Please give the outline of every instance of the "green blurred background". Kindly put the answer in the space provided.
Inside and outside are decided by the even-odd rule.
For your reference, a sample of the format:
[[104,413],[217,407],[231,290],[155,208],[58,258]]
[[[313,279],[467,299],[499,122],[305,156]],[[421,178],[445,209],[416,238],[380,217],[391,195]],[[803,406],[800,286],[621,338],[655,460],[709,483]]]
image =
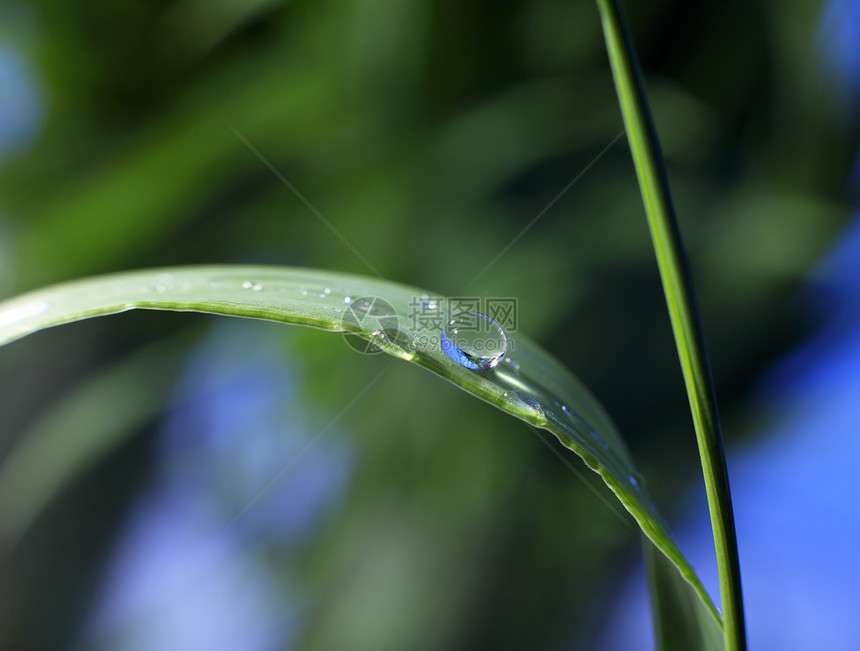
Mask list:
[[[0,175],[0,298],[74,277],[134,268],[199,263],[274,263],[370,274],[369,270],[233,132],[241,133],[384,277],[444,295],[518,297],[519,330],[541,343],[584,380],[616,420],[658,501],[671,517],[683,487],[699,481],[698,453],[627,142],[622,137],[485,273],[475,278],[623,129],[595,8],[588,0],[291,1],[91,0],[82,2],[2,2],[0,102],[7,107]],[[16,473],[3,487],[0,648],[590,649],[625,576],[639,556],[636,530],[617,517],[522,424],[418,368],[392,359],[354,354],[336,334],[178,314],[132,313],[40,333],[0,350],[0,452]],[[846,223],[851,208],[846,185],[859,132],[851,102],[821,60],[818,2],[663,2],[628,6],[688,246],[728,441],[752,437],[763,416],[748,399],[759,370],[816,325],[792,299],[802,278]],[[322,430],[325,434],[240,519],[233,518]]]

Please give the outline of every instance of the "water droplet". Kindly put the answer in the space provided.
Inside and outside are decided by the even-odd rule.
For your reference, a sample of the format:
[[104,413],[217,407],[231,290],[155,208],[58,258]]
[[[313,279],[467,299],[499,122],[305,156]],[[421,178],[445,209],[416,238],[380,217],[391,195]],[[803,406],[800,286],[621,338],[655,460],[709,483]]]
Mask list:
[[327,295],[331,294],[331,289],[329,288],[325,288],[324,290],[324,294]]
[[636,477],[632,474],[628,474],[628,479],[631,484],[634,488],[638,489],[640,488],[640,484]]
[[350,310],[354,312],[380,317],[385,316],[393,316],[397,314],[392,306],[384,300],[379,298],[370,296],[371,297],[363,297],[350,301]]
[[564,413],[568,416],[571,416],[571,412],[570,411],[566,405],[562,405],[561,408],[563,412]]
[[305,289],[301,289],[300,288],[299,293],[302,296],[306,296],[308,295],[308,291]]
[[504,361],[507,366],[514,371],[518,371],[520,368],[519,364],[511,359],[510,357],[505,357]]
[[373,305],[372,299],[365,298],[361,298],[357,300],[352,302],[351,305],[352,310],[366,313],[370,313],[374,310]]
[[[369,354],[380,351],[382,347],[375,342],[388,343],[385,333],[392,329],[398,328],[399,322],[395,309],[383,299],[376,297],[367,296],[356,298],[351,298],[347,307],[343,309],[342,326],[345,332],[360,336],[360,338],[345,334],[345,339],[350,347],[364,354]],[[371,340],[369,344],[365,340],[368,336],[367,331],[373,329],[369,336]],[[400,345],[395,336],[394,345]]]
[[412,358],[414,340],[397,327],[387,327],[380,329],[374,330],[370,335],[372,341],[371,345],[376,347],[378,351],[394,348],[406,353],[406,358]]
[[348,305],[351,303],[351,299],[352,300],[350,296],[346,296],[344,299],[344,303]]
[[407,332],[396,326],[383,328],[383,334],[386,341],[402,349],[412,352],[416,349],[416,341]]
[[522,409],[533,412],[539,415],[543,413],[543,411],[537,399],[530,395],[519,391],[514,391],[510,392],[506,392],[505,395],[512,404]]
[[242,288],[257,292],[262,290],[262,284],[256,283],[249,281],[244,281],[242,284]]
[[421,296],[421,304],[424,310],[436,310],[438,307],[438,301],[436,298],[432,298],[425,294]]
[[157,283],[154,287],[155,291],[159,293],[163,293],[168,289],[165,285],[161,283]]
[[447,324],[441,333],[441,346],[444,353],[462,366],[475,370],[489,370],[495,367],[504,356],[507,348],[507,340],[503,330],[494,320],[487,316],[476,312],[469,312],[456,315]]

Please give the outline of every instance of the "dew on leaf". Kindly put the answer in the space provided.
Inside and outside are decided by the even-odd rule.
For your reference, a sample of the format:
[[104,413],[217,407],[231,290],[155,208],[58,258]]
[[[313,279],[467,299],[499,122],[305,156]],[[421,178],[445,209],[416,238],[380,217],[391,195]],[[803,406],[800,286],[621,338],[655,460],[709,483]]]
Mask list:
[[442,331],[440,340],[442,351],[450,358],[468,369],[485,371],[494,368],[504,356],[507,348],[507,339],[503,330],[496,321],[483,314],[475,312],[465,312],[457,315],[450,319]]
[[504,394],[505,396],[511,404],[517,407],[534,413],[538,415],[542,415],[543,411],[538,400],[535,397],[523,392],[517,391],[511,391]]
[[242,288],[257,292],[262,290],[262,285],[258,283],[255,283],[251,281],[244,281],[242,284]]

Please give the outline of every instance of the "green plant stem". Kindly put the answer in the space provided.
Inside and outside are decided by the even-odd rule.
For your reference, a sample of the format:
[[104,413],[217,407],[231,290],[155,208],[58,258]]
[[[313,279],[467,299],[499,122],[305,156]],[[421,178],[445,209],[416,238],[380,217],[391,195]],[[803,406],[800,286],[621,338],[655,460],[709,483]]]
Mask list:
[[707,493],[718,567],[726,650],[737,651],[746,649],[746,640],[736,533],[718,413],[691,277],[670,192],[669,183],[628,26],[619,0],[596,0],[599,11],[613,75],[649,225],[693,417]]

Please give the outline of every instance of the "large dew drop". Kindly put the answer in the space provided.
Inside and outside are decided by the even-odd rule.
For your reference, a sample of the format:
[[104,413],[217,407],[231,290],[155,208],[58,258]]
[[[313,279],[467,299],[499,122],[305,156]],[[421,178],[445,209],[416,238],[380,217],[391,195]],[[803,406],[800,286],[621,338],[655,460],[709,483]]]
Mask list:
[[476,312],[468,312],[455,315],[442,330],[440,339],[442,350],[446,355],[466,368],[484,371],[494,368],[504,356],[507,348],[507,340],[503,330],[494,320],[487,316]]

